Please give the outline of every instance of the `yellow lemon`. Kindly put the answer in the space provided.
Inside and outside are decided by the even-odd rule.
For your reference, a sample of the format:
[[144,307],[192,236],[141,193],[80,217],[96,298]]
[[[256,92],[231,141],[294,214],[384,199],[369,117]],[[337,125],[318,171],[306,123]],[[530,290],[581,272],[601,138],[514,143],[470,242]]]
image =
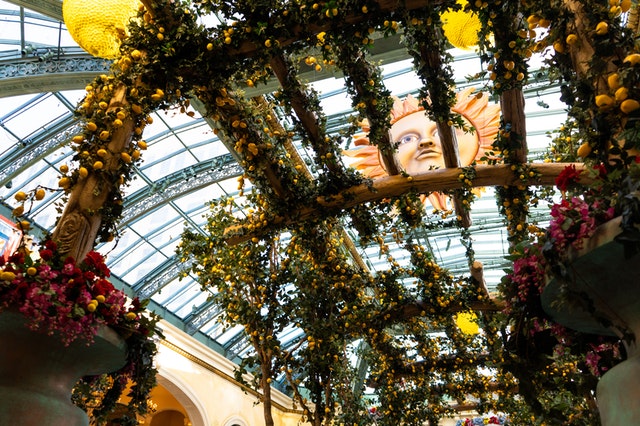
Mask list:
[[538,22],[539,27],[546,28],[547,28],[550,26],[551,22],[550,20],[543,18],[541,18]]
[[555,41],[553,45],[554,50],[558,53],[564,53],[565,51],[565,47],[563,43],[559,41]]
[[592,150],[590,144],[585,142],[586,143],[581,144],[577,151],[577,155],[582,158],[586,157],[590,154]]
[[618,74],[617,73],[613,73],[608,76],[607,80],[609,88],[614,91],[618,89],[621,85],[620,78]]
[[628,88],[624,87],[619,87],[615,92],[615,100],[618,102],[620,102],[624,100],[628,97]]
[[596,96],[595,100],[596,104],[599,108],[608,108],[614,105],[615,102],[613,98],[612,99],[609,95],[603,94],[601,94]]
[[630,113],[640,108],[640,103],[637,101],[633,99],[625,99],[620,105],[620,110],[626,114]]
[[577,44],[578,40],[579,40],[576,34],[569,34],[566,38],[566,40],[565,40],[568,45],[573,45]]
[[530,28],[536,28],[540,20],[540,17],[537,15],[531,15],[527,18],[527,22]]
[[20,202],[25,200],[27,197],[26,193],[22,191],[18,191],[14,196],[15,199]]
[[58,186],[64,189],[68,188],[70,183],[70,179],[67,177],[62,177],[58,182]]
[[630,63],[631,65],[635,65],[639,63],[640,63],[640,54],[636,53],[634,53],[624,57],[626,58],[622,61],[625,63]]
[[602,21],[598,23],[595,30],[596,34],[600,35],[604,35],[608,33],[608,23],[603,21]]
[[41,200],[45,197],[46,193],[44,189],[42,188],[38,188],[36,191],[35,195],[35,199],[37,200]]

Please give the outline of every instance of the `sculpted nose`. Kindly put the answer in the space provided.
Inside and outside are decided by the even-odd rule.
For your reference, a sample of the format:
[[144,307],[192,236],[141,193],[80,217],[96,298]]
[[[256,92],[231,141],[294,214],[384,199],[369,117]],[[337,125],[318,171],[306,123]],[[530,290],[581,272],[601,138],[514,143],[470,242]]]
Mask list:
[[422,148],[431,148],[435,146],[435,141],[432,139],[434,138],[426,137],[428,138],[423,138],[419,143],[419,147]]

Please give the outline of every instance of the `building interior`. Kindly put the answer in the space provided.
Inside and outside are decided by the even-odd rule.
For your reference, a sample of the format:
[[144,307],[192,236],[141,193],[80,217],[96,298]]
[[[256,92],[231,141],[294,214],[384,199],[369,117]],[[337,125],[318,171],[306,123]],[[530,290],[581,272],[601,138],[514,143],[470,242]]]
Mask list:
[[[96,244],[97,250],[105,255],[113,284],[132,298],[149,299],[148,309],[160,316],[164,338],[158,340],[158,387],[153,390],[150,404],[156,411],[139,420],[139,425],[251,426],[264,424],[258,392],[236,381],[234,367],[255,350],[241,325],[230,326],[223,320],[224,312],[210,297],[215,288],[202,289],[197,277],[176,251],[183,244],[184,230],[203,235],[207,232],[208,201],[224,198],[240,199],[252,190],[252,183],[246,178],[243,187],[237,186],[245,171],[232,143],[220,136],[203,106],[194,99],[183,113],[176,109],[155,110],[143,136],[148,148],[133,168],[133,177],[125,192],[117,239]],[[69,141],[83,126],[75,112],[86,93],[85,87],[99,75],[108,74],[114,61],[90,55],[75,42],[64,23],[61,0],[0,0],[0,214],[10,223],[16,192],[37,187],[52,188],[27,214],[35,240],[54,230],[66,192],[56,188],[63,166],[72,164],[75,153]],[[509,231],[497,203],[495,187],[487,186],[479,192],[469,212],[470,224],[465,229],[471,237],[475,261],[481,272],[480,278],[489,298],[497,297],[499,283],[511,264]],[[567,107],[561,100],[561,85],[551,81],[543,68],[544,51],[528,59],[529,78],[524,87],[527,150],[526,161],[541,164],[548,158],[554,135],[567,118]],[[436,263],[454,276],[471,277],[475,273],[469,265],[468,244],[459,227],[448,225],[457,212],[438,211],[431,200],[426,200],[424,224],[411,235],[414,241],[426,247]],[[343,73],[326,65],[316,66],[315,60],[300,64],[298,77],[315,90],[326,119],[326,134],[338,137],[348,131],[357,115]],[[371,62],[378,64],[386,90],[399,98],[420,97],[421,82],[401,33],[374,33],[368,54]],[[456,90],[487,88],[491,82],[476,47],[448,47]],[[389,257],[381,255],[378,245],[362,242],[355,227],[343,220],[342,249],[361,268],[372,273],[389,268]],[[303,413],[294,401],[284,373],[271,382],[274,418],[277,425],[297,425]],[[451,402],[455,412],[439,422],[443,425],[461,424],[460,419],[478,417],[478,405]],[[282,347],[294,347],[307,339],[304,330],[292,324],[277,336]],[[246,98],[269,96],[280,87],[273,77],[265,83],[244,87]],[[546,201],[530,207],[529,222],[543,228],[550,222],[550,212]],[[314,152],[297,136],[292,137],[292,147],[304,164],[314,165]],[[387,242],[390,256],[402,265],[409,262],[410,254],[390,238]],[[205,23],[213,27],[221,24],[223,17],[212,14]],[[234,212],[238,218],[249,218],[253,212],[239,208]],[[284,110],[279,112],[281,123],[293,127]],[[362,395],[376,405],[372,391],[367,387]],[[354,365],[362,363],[354,349],[351,360]],[[354,149],[349,136],[343,148]],[[355,159],[345,156],[343,160],[348,166]],[[499,101],[493,96],[488,102],[495,106]],[[410,287],[413,280],[407,279],[403,284]]]

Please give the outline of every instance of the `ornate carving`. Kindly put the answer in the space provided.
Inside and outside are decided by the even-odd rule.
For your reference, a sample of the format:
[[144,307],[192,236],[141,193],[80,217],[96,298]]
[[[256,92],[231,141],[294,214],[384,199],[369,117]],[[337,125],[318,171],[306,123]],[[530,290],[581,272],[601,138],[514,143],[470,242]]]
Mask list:
[[[58,226],[57,241],[59,249],[63,252],[68,253],[72,253],[76,245],[83,245],[87,244],[86,237],[91,226],[91,223],[83,215],[77,211],[73,211],[66,215],[65,215]],[[93,244],[92,240],[89,244]]]
[[149,298],[167,284],[177,277],[178,277],[184,265],[176,261],[178,260],[174,257],[169,264],[165,263],[161,269],[153,276],[147,278],[142,284],[139,290],[136,291],[138,297],[145,299]]
[[55,73],[84,72],[90,72],[95,75],[101,72],[109,72],[110,61],[104,59],[89,57],[65,57],[63,56],[58,59],[52,60],[40,61],[36,59],[20,60],[15,62],[5,63],[0,63],[0,80],[4,79],[17,78],[32,76],[40,76]]

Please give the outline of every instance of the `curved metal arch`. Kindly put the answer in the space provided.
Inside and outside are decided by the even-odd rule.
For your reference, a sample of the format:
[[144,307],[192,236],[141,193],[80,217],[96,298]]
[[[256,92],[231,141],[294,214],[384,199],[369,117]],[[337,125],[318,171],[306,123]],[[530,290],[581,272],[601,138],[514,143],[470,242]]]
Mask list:
[[123,215],[119,225],[124,226],[164,204],[188,193],[218,182],[241,175],[244,171],[229,153],[185,168],[163,178],[127,197],[124,201]]
[[190,335],[200,330],[202,326],[214,318],[221,314],[222,310],[210,301],[204,303],[196,310],[184,318],[185,328]]
[[36,93],[55,91],[75,90],[83,88],[99,74],[109,72],[111,61],[104,59],[92,57],[86,54],[69,56],[65,55],[58,58],[42,61],[36,58],[21,59],[0,63],[0,97],[5,97]]
[[163,263],[147,274],[144,279],[140,281],[131,287],[135,295],[142,299],[149,299],[154,294],[161,290],[167,284],[177,278],[188,266],[178,260],[176,256],[174,256]]
[[21,7],[32,10],[41,14],[59,21],[63,21],[62,6],[62,2],[58,0],[7,0],[8,2]]
[[18,174],[24,171],[34,164],[52,153],[59,148],[69,139],[71,135],[81,131],[79,124],[73,124],[74,120],[71,114],[68,117],[59,122],[36,137],[27,142],[23,142],[21,147],[5,157],[0,164],[0,185],[4,185],[11,180]]
[[[180,262],[178,258],[174,256],[156,268],[145,277],[141,282],[132,287],[133,292],[139,297],[143,299],[149,298],[154,294],[161,290],[167,284],[177,278],[187,267],[184,263]],[[206,302],[201,305],[196,310],[185,317],[182,321],[186,332],[193,334],[197,332],[200,328],[203,325],[219,314],[220,310],[211,302]]]

